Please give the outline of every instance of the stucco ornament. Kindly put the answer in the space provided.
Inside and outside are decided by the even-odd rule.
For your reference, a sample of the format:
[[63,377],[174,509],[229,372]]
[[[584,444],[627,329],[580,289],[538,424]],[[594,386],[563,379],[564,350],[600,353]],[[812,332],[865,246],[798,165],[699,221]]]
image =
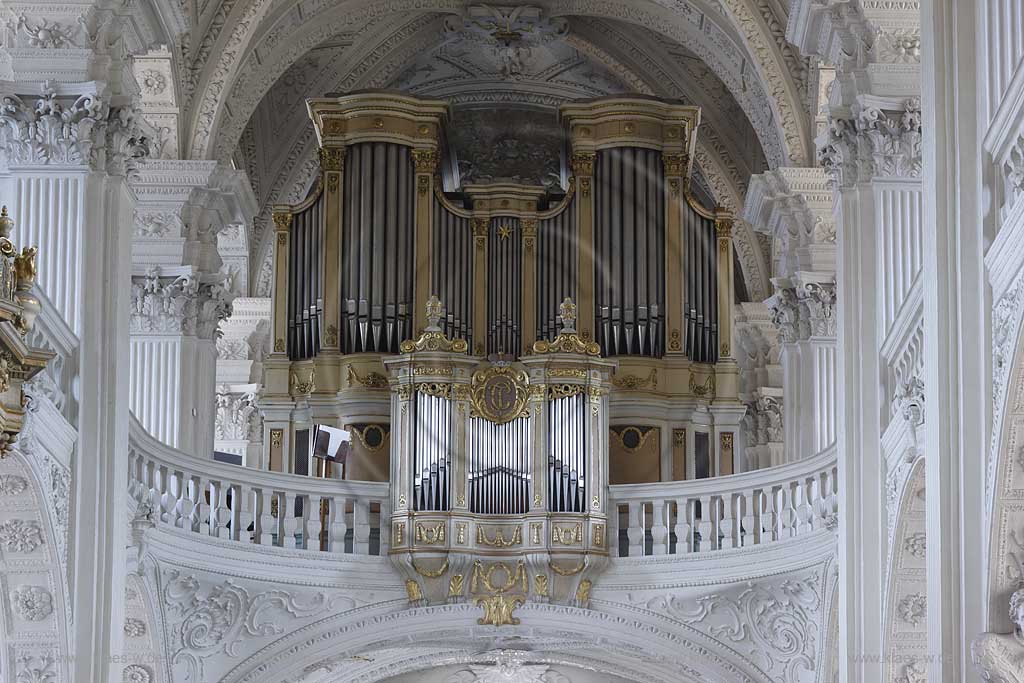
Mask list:
[[919,593],[915,593],[906,596],[900,601],[897,608],[900,618],[905,622],[914,626],[918,626],[924,622],[927,616],[927,605],[925,596]]
[[27,487],[27,480],[23,477],[17,475],[5,474],[0,474],[0,495],[11,496],[22,493]]
[[128,665],[123,672],[123,683],[149,683],[152,679],[150,671],[145,667],[141,665]]
[[253,594],[249,590],[230,579],[218,585],[204,589],[200,581],[193,575],[182,575],[175,569],[167,573],[163,593],[163,600],[170,614],[176,617],[170,628],[173,640],[172,664],[183,664],[189,680],[197,681],[204,680],[203,660],[215,655],[238,656],[237,648],[247,639],[277,635],[285,632],[285,625],[293,619],[312,616],[326,609],[327,601],[325,594],[319,593],[308,599],[283,590],[271,590]]
[[27,553],[34,551],[43,544],[42,530],[38,522],[33,520],[10,519],[0,524],[0,539],[6,551],[11,552]]
[[814,573],[798,578],[789,578],[779,581],[750,582],[738,593],[726,592],[688,599],[672,596],[660,596],[642,603],[645,608],[673,616],[746,654],[779,683],[800,680],[806,671],[814,672],[821,653],[818,641],[822,614],[821,577]]
[[53,603],[51,594],[44,588],[39,586],[21,586],[11,591],[11,600],[14,611],[19,617],[27,621],[40,621],[48,617],[53,612]]

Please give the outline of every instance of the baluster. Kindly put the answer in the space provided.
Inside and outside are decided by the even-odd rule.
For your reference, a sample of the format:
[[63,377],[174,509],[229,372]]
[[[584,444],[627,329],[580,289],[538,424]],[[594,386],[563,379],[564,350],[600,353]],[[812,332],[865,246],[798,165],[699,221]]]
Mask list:
[[680,498],[676,500],[676,522],[675,526],[676,544],[676,554],[688,554],[693,552],[692,525],[690,521],[691,515],[689,500],[685,498]]
[[829,469],[824,472],[823,498],[822,505],[822,516],[827,526],[831,517],[837,514],[837,503],[835,470]]
[[321,533],[322,527],[321,516],[322,496],[318,494],[311,494],[306,497],[304,508],[304,515],[306,520],[305,537],[305,546],[306,550],[321,551]]
[[796,534],[803,534],[809,532],[812,527],[811,522],[812,512],[808,483],[804,478],[793,483],[794,499],[794,506],[796,517]]
[[355,499],[353,506],[353,554],[366,555],[369,553],[369,539],[370,535],[369,516],[369,501],[362,499]]
[[383,557],[387,556],[390,543],[390,531],[389,527],[390,513],[388,506],[388,501],[386,498],[379,501],[379,514],[377,527],[379,535],[379,555]]
[[172,523],[173,519],[173,497],[170,491],[168,468],[164,465],[160,465],[157,471],[157,508],[159,521],[165,523]]
[[280,526],[281,542],[282,547],[292,549],[297,547],[296,541],[297,521],[295,514],[295,502],[296,494],[289,491],[284,491],[280,503],[278,510],[278,518]]
[[705,552],[714,549],[715,544],[712,538],[713,527],[712,521],[711,496],[699,496],[700,512],[699,520],[696,524],[699,535],[699,540],[695,543],[697,552]]
[[331,498],[330,509],[329,532],[329,551],[336,553],[345,553],[345,538],[347,533],[346,512],[347,501],[345,497],[341,495],[336,495]]
[[652,538],[652,555],[663,555],[668,553],[668,547],[669,543],[668,530],[665,519],[668,505],[668,501],[655,499],[653,503],[653,517],[651,530]]
[[765,544],[776,540],[775,528],[774,502],[771,490],[760,489],[756,492],[758,508],[760,533],[758,544]]
[[230,490],[230,484],[222,481],[212,481],[213,491],[211,494],[211,504],[214,510],[211,523],[213,528],[212,531],[218,538],[226,539],[230,538],[231,531],[228,525],[230,518],[230,512],[227,502],[228,491]]
[[635,501],[628,502],[628,526],[627,531],[628,543],[628,557],[638,557],[643,556],[644,544],[644,533],[643,504]]
[[610,553],[614,556],[623,556],[620,554],[619,535],[619,515],[620,515],[618,503],[610,501],[609,508],[606,540]]
[[134,449],[129,449],[129,453],[128,458],[129,462],[128,467],[128,485],[129,495],[136,500],[141,500],[140,494],[142,493],[141,480],[141,461],[137,453]]
[[177,528],[181,528],[184,520],[183,506],[184,490],[183,473],[179,470],[168,470],[168,486],[169,516],[168,520],[169,524]]
[[181,528],[193,532],[197,529],[198,519],[197,499],[196,492],[197,485],[193,475],[185,475],[183,474],[180,481],[182,489],[182,495],[180,499],[181,513]]
[[755,510],[754,506],[755,492],[748,490],[741,494],[737,494],[737,502],[741,506],[740,515],[741,523],[740,538],[742,547],[748,547],[753,546],[756,542],[757,531],[759,531],[755,517]]
[[143,483],[145,500],[150,505],[155,521],[159,521],[160,511],[156,466],[154,462],[150,460],[146,460],[143,464]]
[[201,476],[199,480],[199,487],[196,491],[196,497],[199,502],[199,512],[196,517],[199,517],[199,531],[204,536],[211,536],[213,532],[213,528],[210,517],[211,514],[210,509],[210,480],[205,477]]
[[790,538],[795,535],[796,525],[796,514],[793,505],[791,485],[784,485],[779,487],[775,494],[776,496],[776,508],[778,516],[778,521],[777,523],[779,540],[784,540]]
[[252,492],[249,486],[238,482],[231,487],[232,494],[231,511],[231,538],[240,542],[249,543],[251,539],[248,528],[252,520],[251,504]]
[[816,530],[822,528],[824,524],[822,512],[821,487],[820,479],[818,474],[814,474],[809,478],[807,491],[809,519],[809,529]]
[[720,498],[720,507],[721,515],[719,523],[719,532],[718,536],[721,549],[731,549],[737,547],[736,536],[737,531],[736,526],[735,500],[737,499],[736,494],[730,493],[725,493]]
[[272,514],[273,498],[274,494],[273,491],[264,488],[259,491],[258,498],[258,524],[254,535],[260,545],[272,546],[274,542],[275,520]]

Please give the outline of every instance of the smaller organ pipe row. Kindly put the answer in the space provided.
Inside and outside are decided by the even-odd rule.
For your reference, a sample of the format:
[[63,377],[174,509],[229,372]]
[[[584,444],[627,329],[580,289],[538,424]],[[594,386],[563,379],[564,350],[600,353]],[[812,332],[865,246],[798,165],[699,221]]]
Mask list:
[[685,260],[683,269],[685,284],[684,296],[685,350],[688,357],[694,361],[710,363],[716,362],[718,357],[718,279],[717,242],[714,220],[701,215],[691,207],[685,199],[681,197],[682,206]]
[[471,441],[468,477],[470,511],[481,514],[525,514],[529,508],[532,454],[531,443],[531,419],[519,418],[504,424],[498,424],[479,417],[471,419],[470,435]]
[[522,313],[522,236],[521,223],[518,218],[492,218],[489,224],[488,245],[488,340],[487,349],[489,354],[518,355],[522,344],[520,324]]
[[450,488],[452,415],[450,398],[417,390],[415,395],[414,418],[416,437],[414,444],[413,488],[415,509],[427,511],[444,511],[450,509]]
[[572,395],[549,399],[547,406],[549,431],[548,438],[548,492],[549,510],[556,512],[583,512],[587,510],[585,485],[588,447],[586,435],[586,394],[581,391]]
[[439,201],[435,199],[434,206],[432,292],[445,304],[445,311],[439,325],[447,337],[465,339],[473,349],[473,295],[474,265],[472,228],[469,218],[452,213]]
[[566,297],[577,300],[578,264],[578,238],[575,201],[570,201],[568,206],[555,216],[541,220],[539,224],[537,240],[536,290],[537,322],[536,339],[554,339],[561,329],[559,306]]
[[322,193],[310,206],[292,216],[289,245],[288,330],[287,349],[291,360],[300,360],[314,357],[320,351],[320,332],[323,322],[323,260],[321,251],[324,237],[323,198]]

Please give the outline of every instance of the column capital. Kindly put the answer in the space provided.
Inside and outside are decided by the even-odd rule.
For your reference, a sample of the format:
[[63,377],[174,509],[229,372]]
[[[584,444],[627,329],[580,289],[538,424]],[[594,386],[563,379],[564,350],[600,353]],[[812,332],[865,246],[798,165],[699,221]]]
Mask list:
[[163,269],[153,266],[143,276],[133,275],[130,301],[131,305],[129,330],[131,334],[159,334],[192,336],[206,340],[214,340],[219,333],[217,328],[222,321],[231,315],[233,297],[221,284],[193,273],[188,269]]
[[54,86],[46,84],[38,96],[19,95],[9,91],[0,102],[0,159],[5,167],[30,166],[60,166],[81,167],[115,176],[130,176],[138,171],[138,162],[150,155],[150,139],[147,124],[133,107],[130,100],[107,94],[93,84],[81,89]]
[[858,182],[869,182],[875,179],[920,179],[922,165],[922,133],[921,103],[919,98],[882,98],[865,96],[858,98],[846,113],[836,112],[831,119],[828,134],[818,155],[829,177],[829,187],[835,189],[851,187]]
[[752,176],[741,216],[752,225],[755,231],[767,234],[775,240],[777,258],[773,266],[776,276],[791,277],[799,270],[828,271],[835,269],[836,222],[833,210],[833,196],[825,170],[821,168],[807,168],[787,167]]

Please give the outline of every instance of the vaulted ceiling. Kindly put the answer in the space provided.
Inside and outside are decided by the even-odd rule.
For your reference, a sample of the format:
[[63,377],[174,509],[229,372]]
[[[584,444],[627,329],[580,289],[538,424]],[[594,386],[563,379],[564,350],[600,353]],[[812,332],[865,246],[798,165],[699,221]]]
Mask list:
[[[530,148],[474,143],[483,133],[507,141],[524,129],[544,138],[543,129],[554,130],[557,105],[567,100],[630,92],[679,99],[703,108],[697,159],[697,189],[724,206],[738,211],[750,176],[769,167],[805,163],[812,153],[808,93],[813,89],[809,70],[784,39],[785,3],[780,0],[542,0],[485,5],[457,0],[196,0],[189,8],[194,29],[179,48],[180,78],[184,104],[184,147],[192,158],[229,158],[248,172],[263,211],[257,225],[265,225],[271,204],[299,200],[316,171],[315,139],[304,108],[305,98],[366,88],[393,88],[450,101],[454,108],[453,125],[465,125],[466,134],[452,136],[464,173],[488,175],[505,152],[525,166],[547,154],[539,142]],[[739,230],[737,250],[746,285],[752,297],[767,296],[767,260],[763,245],[749,231]],[[488,26],[505,22],[524,37],[516,50],[495,42]],[[254,262],[265,257],[267,243],[263,228],[256,229]],[[483,121],[498,107],[505,113],[499,130]]]

